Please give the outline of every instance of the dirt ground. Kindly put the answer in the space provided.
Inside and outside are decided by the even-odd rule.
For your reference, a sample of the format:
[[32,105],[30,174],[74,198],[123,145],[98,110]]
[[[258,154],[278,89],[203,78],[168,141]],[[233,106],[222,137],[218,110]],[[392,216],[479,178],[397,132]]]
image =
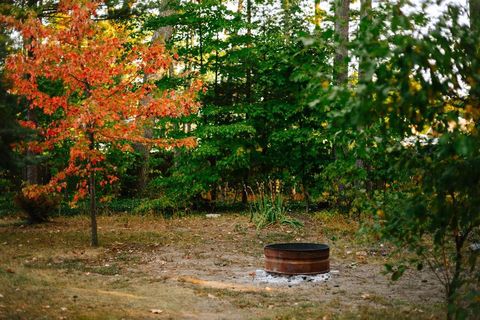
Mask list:
[[[442,288],[429,270],[417,271],[409,270],[398,282],[393,282],[382,272],[391,250],[388,246],[357,235],[358,224],[337,217],[319,213],[297,217],[305,223],[305,227],[298,229],[276,225],[258,232],[246,215],[224,214],[216,218],[207,218],[204,214],[168,219],[151,216],[133,216],[125,214],[99,217],[100,248],[89,248],[88,218],[83,216],[54,218],[50,223],[34,226],[22,225],[17,218],[0,218],[0,319],[443,319]],[[259,282],[255,272],[263,268],[263,245],[276,242],[323,242],[331,245],[331,278],[325,282],[282,285]]]

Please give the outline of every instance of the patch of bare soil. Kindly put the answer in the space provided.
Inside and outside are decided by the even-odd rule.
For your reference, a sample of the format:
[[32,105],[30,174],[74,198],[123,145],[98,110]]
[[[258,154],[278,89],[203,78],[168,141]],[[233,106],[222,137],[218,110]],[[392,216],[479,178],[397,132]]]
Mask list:
[[[442,288],[430,271],[408,271],[399,281],[393,282],[383,271],[387,253],[383,246],[362,247],[346,241],[331,244],[331,271],[330,279],[321,283],[307,282],[295,285],[262,283],[255,280],[256,270],[263,269],[263,245],[272,242],[294,241],[330,243],[322,230],[322,223],[307,224],[304,230],[272,229],[257,233],[254,228],[248,228],[248,222],[243,218],[224,218],[206,220],[189,226],[189,232],[200,240],[198,243],[184,247],[168,246],[143,255],[141,269],[144,273],[164,279],[166,283],[179,285],[194,289],[199,294],[209,292],[207,296],[218,299],[215,293],[232,304],[235,309],[229,308],[216,318],[223,319],[237,319],[241,309],[268,309],[279,318],[287,309],[301,306],[322,307],[325,316],[350,312],[354,314],[364,307],[379,309],[399,308],[410,314],[421,317],[424,312],[424,305],[428,309],[442,302]],[[295,317],[302,317],[301,313]]]
[[[382,273],[389,251],[387,245],[361,240],[353,235],[358,227],[355,223],[312,215],[299,217],[305,224],[305,228],[297,229],[281,226],[274,226],[258,232],[244,215],[225,214],[217,218],[208,218],[202,215],[166,220],[154,217],[135,217],[124,215],[101,217],[99,222],[102,247],[94,249],[88,247],[88,221],[86,217],[60,218],[47,225],[22,227],[5,220],[0,222],[0,319],[337,319],[441,319],[443,291],[431,272],[410,270],[396,283]],[[269,284],[256,281],[256,270],[263,269],[263,245],[276,242],[323,242],[331,245],[331,278],[324,282],[292,284]]]

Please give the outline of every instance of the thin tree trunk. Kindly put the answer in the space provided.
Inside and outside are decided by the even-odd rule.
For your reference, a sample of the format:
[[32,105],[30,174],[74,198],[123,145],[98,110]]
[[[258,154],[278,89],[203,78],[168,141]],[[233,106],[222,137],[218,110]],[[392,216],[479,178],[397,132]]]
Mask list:
[[[218,48],[216,48],[215,53],[215,72],[214,87],[215,101],[219,101],[217,100],[218,96],[218,85],[219,67],[219,52]],[[219,36],[218,31],[216,37],[217,43],[218,46]]]
[[[247,61],[246,80],[246,101],[249,105],[253,101],[252,96],[252,72],[251,65],[250,61]],[[247,30],[247,35],[250,37],[247,46],[249,48],[251,48],[251,44],[252,38],[251,40],[252,32],[251,28],[252,18],[252,0],[247,0],[247,25],[248,23]],[[246,183],[248,180],[249,173],[247,168],[248,171],[244,174],[243,184],[242,197],[242,203],[247,205],[248,201],[248,196],[246,188]],[[246,118],[248,121],[248,112]]]
[[199,25],[199,46],[200,64],[200,72],[202,72],[204,63],[203,58],[203,31],[202,22],[200,22]]
[[[200,64],[200,72],[202,72],[203,68],[204,61],[203,60],[203,22],[204,21],[200,20],[199,25],[199,46]],[[198,0],[198,4],[200,5],[201,4],[201,0]]]
[[[133,146],[134,150],[140,155],[140,166],[137,171],[138,178],[137,179],[137,183],[136,187],[137,187],[136,193],[141,196],[145,194],[146,190],[149,180],[149,172],[150,168],[149,164],[150,154],[150,148],[140,143],[134,143]],[[144,129],[143,137],[151,139],[153,136],[153,132],[152,128],[147,126]]]
[[[91,246],[96,248],[99,244],[98,237],[97,224],[96,215],[97,217],[96,194],[96,190],[95,186],[96,184],[95,173],[92,169],[89,176],[89,187],[90,207],[91,229]],[[90,151],[93,151],[95,147],[95,139],[93,133],[89,133],[89,140],[90,144],[89,147]]]
[[[361,0],[360,5],[361,5],[360,10],[360,14],[359,35],[365,37],[366,37],[366,31],[371,20],[372,1],[370,0]],[[371,82],[371,74],[367,75],[365,70],[368,66],[368,60],[366,56],[362,54],[359,59],[359,82]]]
[[469,5],[470,25],[472,30],[476,32],[480,32],[480,0],[469,0]]
[[[29,184],[40,184],[40,179],[39,170],[40,172],[39,164],[35,162],[37,156],[29,147],[26,155],[27,165],[25,169],[25,174],[24,178],[26,179]],[[28,105],[27,116],[27,120],[32,121],[35,123],[38,122],[34,111]],[[27,3],[27,7],[30,9],[37,7],[39,3],[35,0],[29,0]],[[33,37],[28,37],[30,38],[25,39],[25,45],[32,43]],[[33,57],[33,50],[29,49],[27,54],[30,58]]]
[[244,4],[243,0],[239,0],[238,2],[237,11],[240,15],[241,14],[243,10],[243,2]]
[[291,5],[290,0],[282,0],[283,18],[283,26],[284,30],[283,32],[285,36],[287,43],[289,42],[291,31],[291,24],[292,26],[291,19]]
[[[29,148],[26,155],[28,163],[25,169],[25,178],[29,185],[30,184],[38,184],[40,183],[39,164],[34,162],[37,155]],[[33,110],[29,109],[27,112],[27,120],[31,121],[36,122],[36,118]]]
[[334,64],[334,73],[337,84],[342,85],[346,85],[348,82],[348,49],[347,47],[349,39],[349,20],[350,0],[335,0],[335,32],[337,39],[338,43],[337,50],[335,55]]
[[241,199],[242,204],[246,205],[247,203],[248,205],[248,196],[247,191],[246,182],[243,182],[242,191],[242,201]]
[[[247,61],[246,80],[246,99],[247,103],[251,103],[252,101],[252,72],[251,65],[250,61]],[[247,0],[247,25],[248,23],[247,31],[247,35],[250,37],[252,36],[251,24],[252,22],[252,5],[251,0]],[[250,48],[252,47],[251,43],[252,39],[250,38],[249,37],[249,41],[246,47]]]
[[448,320],[457,318],[457,313],[458,309],[456,305],[456,295],[461,286],[461,277],[463,258],[462,252],[464,244],[467,234],[455,235],[455,267],[452,279],[447,285],[447,299],[448,307],[447,318]]
[[321,9],[320,5],[321,1],[319,0],[314,0],[314,20],[315,30],[319,30],[320,26],[321,19],[322,17],[321,13]]

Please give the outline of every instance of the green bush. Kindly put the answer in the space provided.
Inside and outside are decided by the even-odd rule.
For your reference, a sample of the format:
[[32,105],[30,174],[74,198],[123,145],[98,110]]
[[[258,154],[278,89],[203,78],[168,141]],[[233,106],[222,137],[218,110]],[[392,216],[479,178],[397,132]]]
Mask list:
[[164,215],[169,216],[173,215],[178,209],[177,205],[169,198],[164,196],[156,199],[146,199],[139,204],[139,205],[134,208],[133,212],[139,214],[145,214],[149,213],[160,214]]

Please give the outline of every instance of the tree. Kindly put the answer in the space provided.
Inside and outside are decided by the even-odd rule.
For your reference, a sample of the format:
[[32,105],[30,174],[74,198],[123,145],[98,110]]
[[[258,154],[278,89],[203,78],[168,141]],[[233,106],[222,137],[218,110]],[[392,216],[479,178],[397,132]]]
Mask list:
[[[76,192],[73,203],[89,195],[90,201],[91,235],[91,246],[98,246],[96,215],[96,185],[104,186],[116,180],[114,170],[105,163],[105,151],[109,149],[131,150],[129,142],[139,142],[163,147],[192,146],[195,141],[191,138],[176,140],[159,138],[151,139],[143,137],[143,126],[145,122],[160,117],[175,117],[190,113],[198,107],[195,96],[200,84],[196,82],[180,91],[168,90],[158,91],[152,82],[165,74],[172,62],[163,45],[156,43],[151,45],[130,41],[129,33],[105,21],[101,22],[95,21],[98,3],[83,0],[79,1],[66,0],[59,3],[56,14],[46,26],[33,16],[21,22],[10,17],[2,17],[11,27],[18,30],[24,39],[32,39],[26,43],[26,50],[12,55],[6,60],[6,69],[13,84],[13,92],[26,98],[30,103],[30,108],[40,110],[48,119],[44,125],[25,120],[20,121],[21,125],[36,130],[41,138],[37,141],[27,142],[18,148],[29,148],[38,152],[51,152],[60,145],[69,149],[68,165],[53,176],[46,186],[32,185],[25,190],[26,194],[34,197],[42,192],[58,192],[66,187],[66,177],[73,176],[77,177]],[[54,93],[46,92],[44,83],[56,83],[62,89]]]
[[[225,183],[238,190],[243,190],[244,177],[248,175],[252,146],[254,130],[246,118],[246,104],[247,96],[252,97],[252,68],[247,61],[253,60],[249,54],[253,49],[247,47],[252,40],[252,35],[241,34],[241,30],[253,29],[255,24],[248,26],[247,17],[242,17],[243,13],[229,10],[223,2],[218,0],[181,2],[173,15],[153,17],[147,24],[153,31],[163,26],[173,26],[174,33],[169,42],[183,57],[186,72],[198,71],[212,77],[207,92],[202,97],[202,110],[198,115],[178,120],[177,129],[179,135],[184,134],[185,128],[192,128],[196,136],[201,139],[197,148],[173,154],[174,161],[168,173],[154,178],[151,185],[161,186],[162,191],[175,190],[175,196],[187,201],[194,200],[194,204],[200,204],[201,194],[209,194],[211,200],[215,200],[218,187]],[[253,4],[249,0],[245,11]],[[173,76],[172,80],[173,86],[177,82]],[[228,19],[232,15],[236,19]],[[252,16],[254,10],[249,10]]]

